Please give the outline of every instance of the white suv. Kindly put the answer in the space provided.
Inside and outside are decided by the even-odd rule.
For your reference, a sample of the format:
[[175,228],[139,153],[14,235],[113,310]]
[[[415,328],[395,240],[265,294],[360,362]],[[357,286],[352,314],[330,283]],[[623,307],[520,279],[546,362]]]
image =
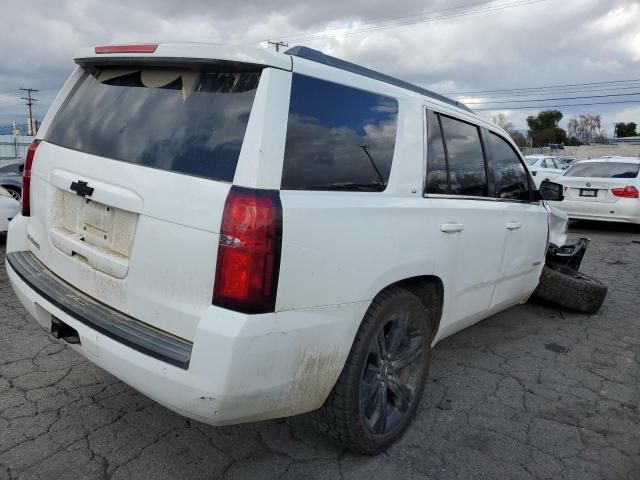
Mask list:
[[[7,273],[20,301],[44,328],[70,343],[88,359],[173,411],[216,426],[292,415],[324,407],[314,416],[318,426],[355,451],[371,453],[384,449],[405,430],[419,402],[427,375],[431,347],[439,340],[494,313],[526,301],[538,284],[551,235],[561,245],[566,222],[550,230],[550,212],[534,185],[520,153],[507,134],[458,103],[415,86],[300,46],[282,54],[256,48],[167,43],[100,47],[82,50],[76,59],[77,67],[52,105],[26,158],[22,213],[11,222],[7,245]],[[548,184],[549,198],[561,199],[561,185]]]

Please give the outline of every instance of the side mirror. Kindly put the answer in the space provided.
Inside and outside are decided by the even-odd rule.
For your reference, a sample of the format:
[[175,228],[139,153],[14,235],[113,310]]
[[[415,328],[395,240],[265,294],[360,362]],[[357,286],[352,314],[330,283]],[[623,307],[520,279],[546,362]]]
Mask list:
[[539,190],[540,196],[543,200],[556,201],[562,201],[564,198],[564,186],[558,183],[553,182],[546,180],[541,183]]

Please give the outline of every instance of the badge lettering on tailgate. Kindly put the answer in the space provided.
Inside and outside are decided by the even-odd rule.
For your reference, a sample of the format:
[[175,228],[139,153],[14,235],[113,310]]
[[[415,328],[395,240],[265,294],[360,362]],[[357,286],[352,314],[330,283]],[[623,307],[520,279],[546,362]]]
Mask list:
[[27,238],[29,242],[33,244],[36,248],[36,249],[40,250],[40,246],[39,243],[34,240],[31,236],[32,235],[27,234]]

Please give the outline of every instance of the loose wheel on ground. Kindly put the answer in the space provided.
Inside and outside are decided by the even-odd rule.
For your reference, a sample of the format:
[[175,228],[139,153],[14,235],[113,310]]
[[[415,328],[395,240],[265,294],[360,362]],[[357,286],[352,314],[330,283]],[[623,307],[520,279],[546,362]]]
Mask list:
[[598,280],[574,269],[566,266],[551,266],[545,265],[543,269],[535,295],[543,299],[564,307],[590,314],[598,311],[604,301],[607,291],[607,286]]

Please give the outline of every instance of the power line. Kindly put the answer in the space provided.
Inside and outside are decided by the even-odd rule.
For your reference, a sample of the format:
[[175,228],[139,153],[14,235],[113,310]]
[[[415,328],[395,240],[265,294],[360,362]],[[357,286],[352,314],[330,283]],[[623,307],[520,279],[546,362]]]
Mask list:
[[451,93],[447,93],[444,95],[462,95],[471,94],[488,93],[509,92],[555,88],[568,87],[577,87],[591,85],[601,85],[619,83],[638,82],[640,79],[630,79],[628,80],[606,81],[598,82],[582,83],[566,84],[546,86],[528,87],[509,89],[487,90],[482,90]]
[[371,27],[359,29],[357,25],[353,30],[338,31],[341,29],[328,30],[328,32],[338,32],[336,33],[323,33],[319,35],[314,35],[307,33],[301,33],[296,35],[284,36],[278,38],[296,39],[294,41],[305,41],[316,40],[338,36],[354,35],[368,32],[382,30],[423,23],[429,23],[454,18],[462,17],[476,14],[501,10],[522,6],[541,3],[548,0],[520,0],[511,3],[472,10],[460,13],[436,16],[420,19],[398,22],[383,23],[379,25],[374,25],[378,22],[371,22]]
[[587,106],[598,105],[622,104],[633,103],[640,103],[640,100],[628,100],[626,101],[600,102],[587,103],[569,104],[548,105],[532,106],[502,107],[484,108],[473,108],[474,111],[489,111],[508,110],[531,109],[543,109],[565,107]]
[[480,13],[483,13],[532,4],[543,2],[547,0],[526,0],[500,6],[484,8],[461,13],[437,16],[421,20],[409,21],[370,27],[365,29],[349,30],[333,34],[304,37],[296,39],[298,41],[308,41],[317,40],[334,37],[339,35],[343,36],[352,35],[395,28],[423,23],[430,23],[454,18],[463,17]]
[[[496,0],[488,0],[479,2],[464,4],[439,10],[428,11],[410,15],[396,17],[392,17],[369,22],[366,22],[356,25],[356,27],[371,26],[379,24],[381,21],[386,22],[397,20],[403,20],[411,18],[422,17],[426,15],[438,13],[469,7],[493,3]],[[333,29],[322,29],[304,32],[299,32],[295,34],[290,34],[278,37],[281,38],[285,38],[289,39],[316,34],[327,34],[328,32],[344,30],[350,27],[338,27]],[[263,40],[255,43],[262,43],[269,40]]]
[[612,94],[600,95],[583,96],[567,97],[556,97],[544,99],[540,99],[536,100],[535,99],[519,100],[494,101],[484,102],[480,101],[476,102],[465,102],[465,104],[470,105],[476,104],[477,105],[496,104],[525,103],[533,101],[544,101],[567,100],[580,99],[601,98],[610,97],[629,96],[640,95],[640,92],[635,92],[633,93]]
[[[596,86],[588,87],[584,87],[580,89],[575,88],[571,88],[567,90],[553,90],[540,93],[522,93],[500,94],[477,95],[483,99],[498,98],[527,97],[538,96],[545,96],[551,94],[567,94],[587,92],[614,91],[627,90],[640,88],[640,85],[628,85],[624,86],[605,88]],[[464,102],[464,98],[475,97],[471,95],[466,96],[463,95],[454,97]]]

